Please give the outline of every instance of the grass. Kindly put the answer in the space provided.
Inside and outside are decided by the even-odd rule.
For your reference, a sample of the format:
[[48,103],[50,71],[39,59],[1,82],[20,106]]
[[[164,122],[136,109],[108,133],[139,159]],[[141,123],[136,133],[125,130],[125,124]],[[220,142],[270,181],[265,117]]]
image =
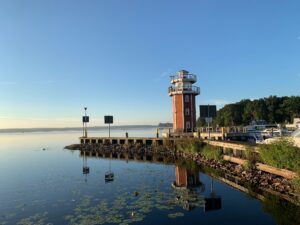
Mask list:
[[176,141],[176,149],[183,152],[192,153],[198,153],[200,152],[203,145],[203,142],[201,140],[197,139],[181,139]]
[[220,161],[223,159],[223,154],[222,150],[218,147],[216,147],[209,145],[205,145],[202,149],[201,154],[207,159],[211,159],[215,160]]
[[283,169],[288,169],[293,171],[297,173],[298,174],[298,178],[294,179],[292,183],[295,189],[296,193],[300,194],[300,148],[296,147],[292,141],[286,138],[282,138],[277,141],[273,143],[268,145],[264,145],[260,146],[260,158],[262,162],[268,165]]
[[296,147],[293,142],[286,138],[282,138],[271,144],[267,145],[261,145],[259,150],[260,152],[260,158],[262,162],[268,165],[283,169],[289,169],[294,171],[300,173],[300,148]]
[[259,160],[259,155],[250,147],[246,147],[245,156],[247,160],[247,164],[245,166],[246,169],[255,169],[256,165],[256,162],[260,161]]
[[207,159],[213,159],[219,161],[221,161],[223,158],[223,154],[222,150],[218,147],[216,147],[206,144],[204,144],[201,140],[197,139],[183,139],[176,141],[176,147],[178,151],[195,154],[195,153],[199,153]]

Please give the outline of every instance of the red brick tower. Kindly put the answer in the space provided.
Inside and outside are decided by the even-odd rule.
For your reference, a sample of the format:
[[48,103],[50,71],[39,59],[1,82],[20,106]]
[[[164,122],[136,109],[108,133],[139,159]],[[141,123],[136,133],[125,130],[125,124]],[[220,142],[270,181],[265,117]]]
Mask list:
[[168,94],[172,97],[173,107],[173,127],[174,133],[191,132],[195,131],[196,123],[196,107],[195,96],[200,94],[200,88],[192,85],[197,81],[196,75],[190,74],[187,70],[182,70],[178,72],[178,74],[170,77],[172,86],[169,87]]

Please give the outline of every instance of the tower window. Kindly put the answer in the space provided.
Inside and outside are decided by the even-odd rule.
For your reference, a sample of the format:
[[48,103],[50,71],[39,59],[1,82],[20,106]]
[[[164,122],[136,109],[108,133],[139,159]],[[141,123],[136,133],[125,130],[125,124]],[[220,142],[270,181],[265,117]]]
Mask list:
[[185,95],[185,102],[189,102],[189,95]]
[[186,129],[190,129],[191,127],[190,126],[190,122],[188,120],[186,123]]
[[188,116],[190,115],[190,110],[191,109],[187,108],[185,110],[185,115]]

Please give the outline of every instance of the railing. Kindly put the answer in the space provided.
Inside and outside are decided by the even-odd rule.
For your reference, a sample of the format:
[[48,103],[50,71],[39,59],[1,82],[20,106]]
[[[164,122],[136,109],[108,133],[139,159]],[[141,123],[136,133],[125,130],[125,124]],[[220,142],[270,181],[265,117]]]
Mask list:
[[185,74],[183,75],[174,75],[170,76],[170,80],[172,84],[173,83],[177,80],[182,80],[180,79],[193,82],[195,82],[197,81],[197,76],[193,74]]
[[186,88],[188,87],[175,87],[171,86],[170,88],[169,86],[168,93],[170,94],[174,94],[178,92],[182,92],[196,94],[196,95],[200,94],[200,87],[194,86]]
[[208,131],[213,132],[220,133],[222,132],[222,128],[224,129],[224,133],[246,133],[245,129],[242,127],[237,126],[231,127],[214,127],[210,126],[212,127],[207,128],[209,127],[198,127],[198,131],[205,133],[208,133]]

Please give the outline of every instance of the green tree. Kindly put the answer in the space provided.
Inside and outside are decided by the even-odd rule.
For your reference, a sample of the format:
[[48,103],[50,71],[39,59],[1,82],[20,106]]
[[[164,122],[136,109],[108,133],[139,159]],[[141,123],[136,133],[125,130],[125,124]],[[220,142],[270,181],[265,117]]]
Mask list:
[[[247,125],[253,120],[259,120],[263,119],[270,123],[277,123],[290,122],[296,117],[300,117],[300,96],[283,97],[271,96],[270,97],[258,99],[252,101],[248,99],[244,99],[239,102],[231,104],[226,105],[222,108],[217,111],[217,117],[213,121],[213,125],[226,126],[232,126]],[[205,121],[198,119],[197,124],[199,126],[205,126]]]

